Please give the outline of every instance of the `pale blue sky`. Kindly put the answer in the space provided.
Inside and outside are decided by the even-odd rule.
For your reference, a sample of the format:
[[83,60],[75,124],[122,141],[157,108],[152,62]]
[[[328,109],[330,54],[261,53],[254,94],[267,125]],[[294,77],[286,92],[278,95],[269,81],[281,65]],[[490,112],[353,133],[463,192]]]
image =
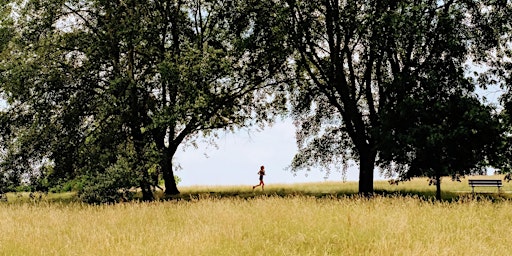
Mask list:
[[[295,129],[291,120],[287,119],[267,128],[260,132],[254,132],[248,133],[246,129],[233,134],[227,133],[217,140],[218,149],[201,143],[198,148],[187,147],[185,151],[181,150],[177,153],[175,159],[183,168],[175,173],[182,179],[181,186],[198,185],[255,185],[259,182],[257,173],[260,166],[264,165],[266,170],[265,183],[269,185],[279,183],[290,183],[327,181],[341,181],[342,177],[340,172],[333,171],[326,180],[325,174],[319,171],[301,172],[296,175],[285,169],[290,164],[297,149],[295,138]],[[347,180],[357,180],[358,174],[358,168],[350,168],[347,174]]]

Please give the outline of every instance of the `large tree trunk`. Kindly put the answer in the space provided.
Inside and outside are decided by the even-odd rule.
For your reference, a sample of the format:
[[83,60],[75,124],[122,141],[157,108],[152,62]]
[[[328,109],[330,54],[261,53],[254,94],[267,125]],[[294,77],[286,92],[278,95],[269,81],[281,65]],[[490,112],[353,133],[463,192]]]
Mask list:
[[165,147],[163,143],[160,143],[161,148],[160,149],[162,153],[162,157],[160,161],[160,167],[162,170],[162,175],[164,180],[165,190],[165,195],[171,196],[179,194],[180,192],[176,183],[176,179],[174,177],[174,172],[172,169],[172,158],[177,149],[177,146],[170,148]]
[[154,200],[154,196],[151,190],[151,188],[149,182],[146,180],[150,178],[148,177],[143,177],[143,178],[140,185],[141,186],[142,194],[142,200],[145,201],[152,201]]
[[374,191],[373,183],[374,181],[374,172],[376,153],[369,149],[365,150],[360,150],[360,164],[359,187],[359,194],[366,196],[370,196]]
[[154,196],[151,190],[150,184],[150,179],[148,171],[146,168],[146,163],[147,161],[144,156],[144,152],[143,137],[139,129],[135,128],[132,128],[132,134],[134,141],[134,145],[137,162],[136,160],[133,164],[134,170],[140,175],[139,177],[141,178],[140,183],[143,198],[141,199],[144,201],[150,201],[154,200]]
[[141,115],[139,114],[140,106],[141,105],[138,100],[138,92],[134,82],[133,81],[133,66],[132,68],[134,62],[133,57],[133,51],[130,51],[129,63],[130,67],[129,72],[129,76],[132,81],[130,84],[129,93],[130,91],[130,100],[131,114],[129,122],[131,127],[131,133],[134,145],[135,154],[136,160],[133,164],[133,168],[138,174],[141,179],[140,183],[142,194],[142,201],[150,201],[154,200],[154,196],[151,190],[151,183],[149,175],[147,168],[147,164],[148,160],[146,159],[144,149],[145,147],[144,136],[141,131],[141,127],[144,125],[141,122]]
[[140,133],[140,129],[132,129],[132,135],[134,139],[134,143],[136,158],[138,160],[133,162],[133,168],[138,174],[141,179],[140,184],[141,189],[143,198],[141,199],[144,201],[150,201],[154,200],[154,196],[151,190],[150,184],[150,177],[148,171],[145,167],[147,166],[146,163],[147,161],[144,156],[144,147],[142,139],[142,134]]
[[163,176],[165,187],[165,194],[168,195],[176,195],[180,193],[180,191],[178,190],[173,171],[172,158],[172,154],[168,153],[170,152],[165,152],[161,162],[160,164]]
[[[177,187],[173,171],[172,159],[178,147],[177,145],[172,143],[168,137],[166,138],[164,131],[160,130],[154,130],[153,132],[155,139],[157,148],[160,154],[160,159],[159,163],[164,181],[165,191],[165,195],[176,195],[180,193]],[[169,146],[165,146],[165,139],[169,139]],[[173,130],[172,126],[170,130]]]

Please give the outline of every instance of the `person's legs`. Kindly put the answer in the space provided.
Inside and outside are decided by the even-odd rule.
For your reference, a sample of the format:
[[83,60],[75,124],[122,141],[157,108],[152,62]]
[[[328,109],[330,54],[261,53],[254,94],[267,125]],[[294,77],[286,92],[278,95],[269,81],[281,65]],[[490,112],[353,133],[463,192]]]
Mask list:
[[254,189],[257,187],[262,186],[262,190],[264,190],[264,184],[263,179],[262,181],[261,179],[259,184],[252,187]]

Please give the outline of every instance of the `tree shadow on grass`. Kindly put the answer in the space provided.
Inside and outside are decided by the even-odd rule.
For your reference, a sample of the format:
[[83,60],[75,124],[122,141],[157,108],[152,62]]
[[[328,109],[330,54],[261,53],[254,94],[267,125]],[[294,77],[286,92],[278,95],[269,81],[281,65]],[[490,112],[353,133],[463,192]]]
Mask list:
[[[343,200],[360,199],[363,197],[356,192],[342,188],[323,192],[315,191],[310,191],[286,187],[282,188],[274,188],[263,191],[259,190],[254,191],[241,189],[239,190],[216,188],[213,191],[201,190],[186,192],[172,196],[165,196],[162,191],[155,192],[156,201],[182,201],[217,200],[232,199],[249,200],[276,197],[284,198],[307,197],[319,199],[334,200],[345,199]],[[512,201],[512,194],[504,192],[499,193],[483,192],[475,193],[463,191],[459,192],[446,191],[442,193],[442,199],[440,202],[452,203],[459,203],[479,201],[495,202]],[[427,202],[438,202],[435,197],[435,191],[430,190],[412,189],[391,190],[381,189],[376,189],[372,195],[365,197],[369,200],[375,197],[400,198],[413,198]],[[1,203],[37,203],[41,202],[48,203],[59,203],[68,204],[80,202],[75,194],[68,193],[47,195],[40,199],[30,198],[29,194],[10,194],[8,202],[0,202]],[[135,194],[132,201],[140,201],[142,198],[140,194]]]
[[310,197],[318,199],[331,199],[335,200],[342,199],[358,199],[365,197],[370,200],[374,197],[384,197],[391,198],[404,197],[415,198],[427,202],[436,202],[457,203],[475,201],[484,201],[493,202],[512,201],[512,195],[504,193],[488,193],[446,192],[442,192],[442,198],[440,201],[435,198],[435,191],[407,190],[392,191],[384,190],[375,190],[373,194],[369,196],[362,196],[357,193],[342,190],[333,192],[312,192],[287,189],[274,189],[276,190],[251,192],[245,191],[238,191],[190,192],[172,196],[156,197],[163,201],[195,201],[207,199],[242,199],[247,200],[274,197],[286,198],[301,197]]

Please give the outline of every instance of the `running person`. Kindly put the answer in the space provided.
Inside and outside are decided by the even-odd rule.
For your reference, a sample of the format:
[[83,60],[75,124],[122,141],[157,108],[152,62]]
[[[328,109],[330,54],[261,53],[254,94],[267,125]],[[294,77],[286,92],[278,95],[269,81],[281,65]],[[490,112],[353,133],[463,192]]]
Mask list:
[[263,166],[261,166],[259,172],[258,170],[259,180],[259,184],[252,187],[254,191],[255,187],[262,186],[262,190],[264,190],[264,184],[265,186],[263,179],[264,174],[265,176],[265,167]]

